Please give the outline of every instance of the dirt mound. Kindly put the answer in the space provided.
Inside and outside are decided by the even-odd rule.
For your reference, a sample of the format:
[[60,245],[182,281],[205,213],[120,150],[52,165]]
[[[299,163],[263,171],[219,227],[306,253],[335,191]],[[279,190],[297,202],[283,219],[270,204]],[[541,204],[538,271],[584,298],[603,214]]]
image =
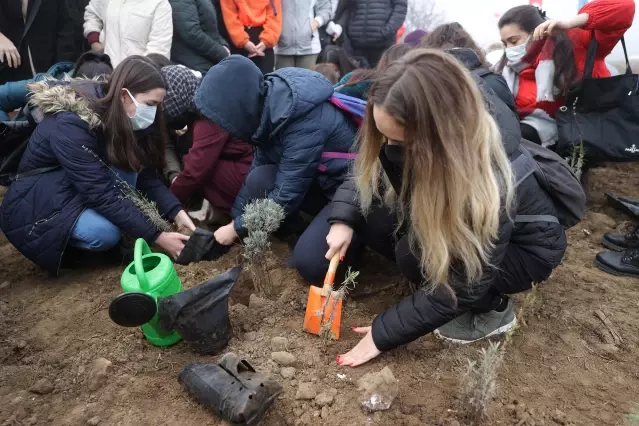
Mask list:
[[[222,422],[190,400],[176,379],[183,366],[194,361],[213,362],[218,358],[195,356],[184,343],[165,350],[147,345],[138,329],[119,328],[110,321],[106,309],[111,298],[120,293],[119,280],[122,267],[72,271],[53,281],[20,255],[2,237],[0,251],[0,424],[11,425],[218,425]],[[460,376],[483,343],[461,348],[448,346],[428,336],[355,369],[337,367],[334,356],[350,349],[359,339],[347,329],[351,325],[367,325],[388,304],[409,292],[393,265],[369,254],[359,280],[363,294],[380,285],[384,292],[348,300],[344,306],[342,340],[325,349],[318,338],[301,332],[307,288],[294,271],[286,268],[287,246],[275,244],[275,258],[271,267],[278,294],[272,301],[253,297],[252,282],[243,275],[232,293],[231,319],[235,334],[228,349],[250,360],[258,370],[274,374],[284,384],[284,391],[262,424],[269,426],[296,425],[460,425],[465,421],[458,402]],[[570,247],[563,264],[538,291],[537,302],[529,309],[525,324],[514,337],[499,374],[497,392],[488,424],[547,425],[622,425],[626,413],[633,411],[639,389],[638,343],[639,307],[639,280],[614,277],[595,269],[592,262],[604,232],[623,227],[628,219],[605,205],[604,190],[632,196],[639,174],[635,165],[627,164],[595,170],[591,179],[590,209],[585,221],[570,231]],[[357,381],[367,373],[378,372],[388,365],[399,384],[399,394],[388,411],[370,414],[360,410]],[[218,261],[177,268],[186,289],[236,264],[241,253],[238,247]],[[294,354],[295,361],[285,367],[272,360],[272,353],[282,351]],[[314,399],[296,398],[301,388]]]

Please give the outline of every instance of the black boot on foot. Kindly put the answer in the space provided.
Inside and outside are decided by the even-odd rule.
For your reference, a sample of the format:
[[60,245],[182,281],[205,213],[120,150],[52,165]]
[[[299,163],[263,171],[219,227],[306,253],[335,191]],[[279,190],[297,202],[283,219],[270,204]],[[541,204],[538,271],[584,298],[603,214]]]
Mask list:
[[595,264],[599,269],[612,275],[619,276],[639,277],[639,249],[634,249],[618,253],[616,252],[602,252],[597,255],[595,262]]
[[607,233],[604,235],[602,243],[605,248],[615,251],[623,251],[629,249],[639,249],[639,226],[635,226],[630,228],[627,233]]

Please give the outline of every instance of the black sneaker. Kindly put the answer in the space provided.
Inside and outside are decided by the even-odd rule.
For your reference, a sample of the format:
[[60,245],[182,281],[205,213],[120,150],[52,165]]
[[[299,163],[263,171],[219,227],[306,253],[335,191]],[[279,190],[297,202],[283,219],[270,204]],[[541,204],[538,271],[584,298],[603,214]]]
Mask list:
[[639,249],[639,226],[634,226],[629,228],[627,233],[607,233],[604,235],[602,243],[605,248],[615,251],[623,251],[629,249]]
[[453,320],[434,331],[434,335],[439,338],[448,342],[458,344],[469,344],[487,338],[507,333],[517,325],[517,319],[512,305],[512,301],[509,300],[506,308],[503,312],[491,311],[487,313],[479,314],[468,312]]
[[614,252],[602,252],[597,255],[595,260],[595,264],[599,269],[612,275],[618,276],[639,277],[639,249],[631,249],[620,253]]

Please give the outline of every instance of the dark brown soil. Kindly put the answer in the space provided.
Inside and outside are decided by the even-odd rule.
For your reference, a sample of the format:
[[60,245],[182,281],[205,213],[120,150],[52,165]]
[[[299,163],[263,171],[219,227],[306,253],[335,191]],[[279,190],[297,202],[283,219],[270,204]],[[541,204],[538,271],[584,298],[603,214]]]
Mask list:
[[[217,425],[223,422],[190,399],[177,382],[177,375],[185,364],[195,361],[215,362],[218,358],[197,356],[184,344],[163,350],[147,344],[138,329],[120,328],[110,321],[106,309],[111,298],[120,293],[119,279],[122,267],[75,270],[53,280],[37,269],[0,236],[0,424],[13,425],[132,425]],[[380,293],[348,300],[344,306],[342,339],[325,350],[318,338],[301,332],[307,288],[294,271],[286,268],[287,246],[276,244],[272,274],[278,296],[249,310],[246,306],[253,291],[250,278],[243,275],[232,294],[231,320],[236,334],[227,349],[247,358],[259,371],[275,373],[285,389],[262,423],[268,426],[307,424],[318,425],[464,425],[464,414],[458,402],[460,379],[469,359],[474,359],[486,342],[462,348],[447,346],[430,336],[379,357],[368,365],[355,369],[338,367],[333,360],[359,340],[348,326],[367,325],[385,306],[409,291],[391,264],[371,255],[359,280],[362,290],[380,285],[387,289]],[[639,171],[633,163],[595,170],[591,180],[590,211],[585,221],[570,231],[570,247],[563,264],[537,291],[537,300],[526,312],[526,323],[515,334],[498,377],[498,390],[490,411],[489,425],[621,425],[639,400],[639,333],[639,279],[613,277],[594,268],[593,263],[603,233],[623,226],[628,218],[606,206],[603,191],[610,190],[635,197]],[[360,410],[356,380],[368,372],[378,371],[388,365],[399,382],[399,395],[389,411],[369,415]],[[188,288],[236,264],[241,255],[239,247],[218,261],[177,268],[184,285]],[[297,357],[295,378],[285,379],[279,375],[280,368],[270,360],[271,340],[275,335],[288,338],[288,350]],[[295,400],[298,383],[311,382],[318,392],[338,390],[333,404],[323,412],[314,403]],[[102,387],[89,391],[90,372],[96,359],[103,357],[112,363]],[[623,341],[616,344],[612,335],[594,313],[599,310],[608,315]],[[53,386],[53,390],[39,384],[43,396],[29,391],[43,377]]]

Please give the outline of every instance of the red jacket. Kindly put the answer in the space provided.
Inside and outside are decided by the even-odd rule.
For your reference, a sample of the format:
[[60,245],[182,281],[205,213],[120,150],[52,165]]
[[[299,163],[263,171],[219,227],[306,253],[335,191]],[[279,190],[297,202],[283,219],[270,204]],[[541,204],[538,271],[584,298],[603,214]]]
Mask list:
[[232,136],[221,127],[206,119],[195,121],[193,128],[193,143],[187,155],[183,157],[184,169],[171,185],[170,190],[184,205],[195,192],[202,193],[212,206],[227,214],[243,183],[253,159],[253,147],[249,144]]
[[[635,0],[594,0],[583,7],[579,13],[589,13],[589,18],[584,28],[575,28],[568,31],[568,35],[572,41],[576,67],[580,78],[584,71],[586,58],[592,30],[594,30],[599,44],[593,71],[593,77],[609,77],[610,73],[604,61],[632,24],[635,12]],[[556,112],[563,104],[563,98],[553,102],[537,102],[537,87],[535,79],[535,69],[537,64],[519,73],[519,85],[516,100],[516,106],[519,111],[541,109],[547,112],[553,118]]]

